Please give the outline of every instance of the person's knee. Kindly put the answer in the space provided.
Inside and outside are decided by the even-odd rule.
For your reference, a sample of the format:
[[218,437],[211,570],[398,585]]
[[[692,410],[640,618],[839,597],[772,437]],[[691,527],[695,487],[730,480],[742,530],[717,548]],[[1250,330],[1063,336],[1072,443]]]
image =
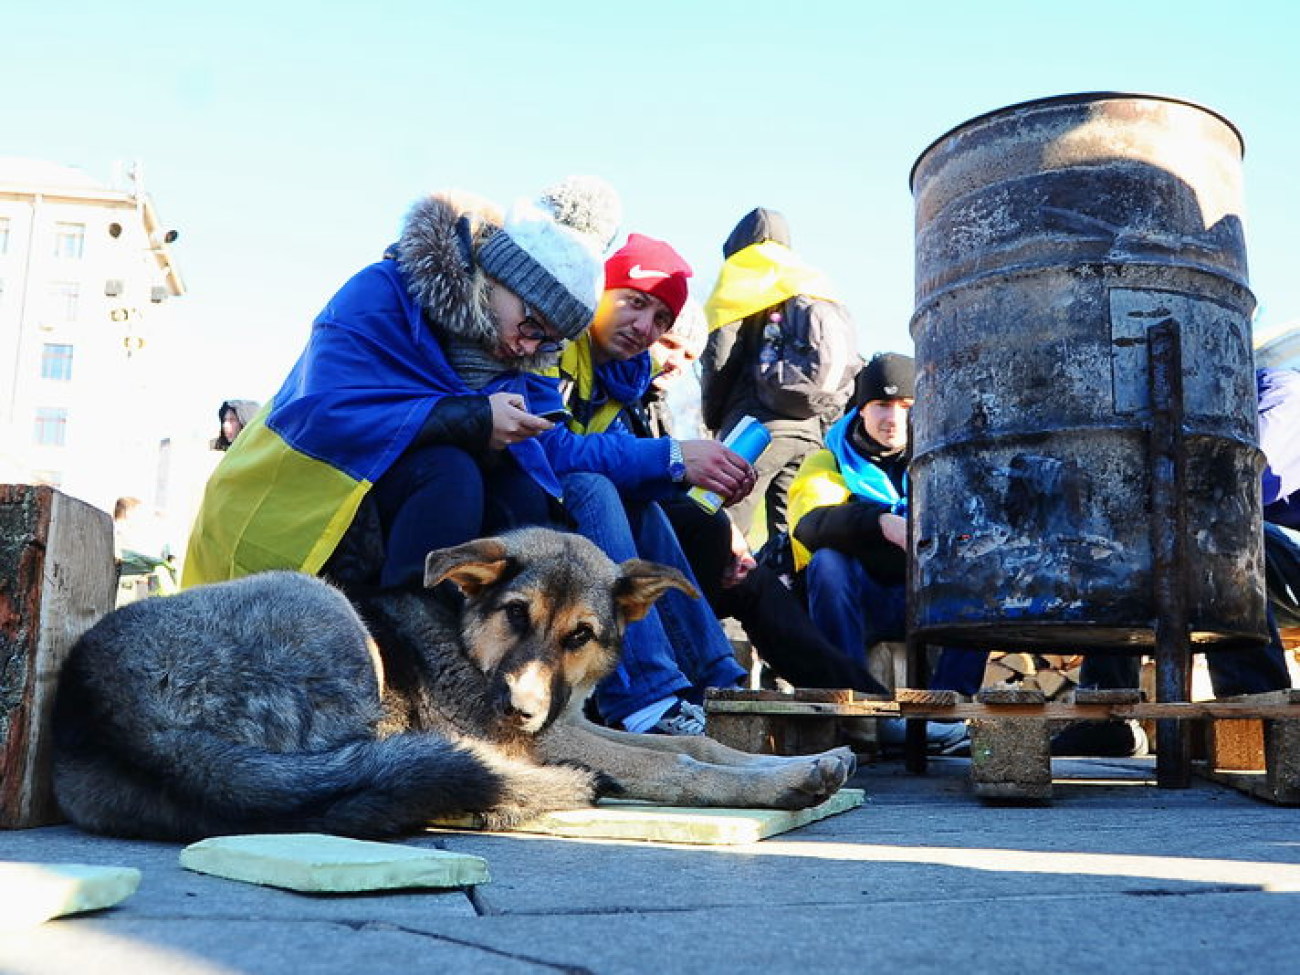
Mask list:
[[454,521],[477,524],[483,517],[484,491],[483,475],[474,458],[464,450],[443,445],[433,445],[406,451],[377,481],[373,493],[386,534],[407,511],[422,517],[436,516],[438,521]]
[[447,445],[428,445],[409,450],[402,454],[379,480],[378,486],[400,486],[402,493],[410,494],[433,485],[455,484],[468,487],[481,493],[483,477],[477,462],[467,451]]
[[579,472],[565,475],[561,483],[566,500],[576,503],[598,503],[604,505],[621,504],[621,499],[617,489],[611,480],[604,475],[590,472]]
[[849,587],[854,574],[856,560],[834,549],[818,549],[813,555],[805,570],[808,586],[825,592],[836,591]]

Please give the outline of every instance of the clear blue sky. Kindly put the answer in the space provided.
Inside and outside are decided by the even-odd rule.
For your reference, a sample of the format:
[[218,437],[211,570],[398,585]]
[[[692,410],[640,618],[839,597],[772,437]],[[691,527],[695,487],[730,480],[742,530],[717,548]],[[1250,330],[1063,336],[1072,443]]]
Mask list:
[[1027,99],[1095,89],[1152,92],[1200,102],[1231,118],[1245,135],[1248,255],[1265,325],[1300,318],[1300,278],[1294,241],[1300,225],[1300,71],[1296,66],[1300,15],[1290,3],[1192,0],[1094,0],[1086,4],[940,2],[663,0],[650,3],[397,0],[194,4],[140,0],[119,4],[7,0],[2,20],[8,44],[0,65],[0,152],[74,165],[107,181],[115,161],[139,159],[163,220],[182,233],[174,250],[190,291],[173,312],[199,367],[177,383],[178,406],[207,417],[222,397],[266,398],[293,361],[314,315],[346,277],[379,256],[412,200],[437,187],[464,186],[505,203],[569,173],[597,173],[613,182],[624,197],[625,228],[669,239],[696,267],[695,294],[705,296],[720,263],[720,243],[738,217],[757,204],[785,211],[799,253],[829,271],[857,319],[862,350],[911,350],[907,327],[912,307],[912,210],[907,175],[918,154],[936,137],[974,115]]

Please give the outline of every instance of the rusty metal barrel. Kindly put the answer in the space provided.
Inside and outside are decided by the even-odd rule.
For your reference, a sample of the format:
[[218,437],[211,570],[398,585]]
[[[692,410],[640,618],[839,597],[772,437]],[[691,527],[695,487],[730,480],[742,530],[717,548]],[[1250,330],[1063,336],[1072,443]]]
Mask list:
[[1087,93],[1030,101],[980,116],[944,134],[921,154],[914,166],[916,307],[911,324],[918,374],[912,438],[909,623],[925,642],[989,648],[1054,646],[1141,653],[1154,643],[1161,586],[1180,595],[1190,639],[1204,649],[1256,645],[1266,637],[1258,450],[1250,324],[1255,302],[1248,285],[1242,217],[1242,137],[1228,120],[1204,107],[1171,98],[1120,93]]

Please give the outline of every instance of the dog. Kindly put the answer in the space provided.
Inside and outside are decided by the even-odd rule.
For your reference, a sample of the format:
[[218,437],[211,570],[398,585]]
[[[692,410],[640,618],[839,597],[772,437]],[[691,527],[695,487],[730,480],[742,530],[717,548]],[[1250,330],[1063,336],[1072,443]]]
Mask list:
[[582,704],[593,686],[616,666],[624,629],[671,587],[696,595],[686,577],[671,568],[635,559],[618,565],[578,535],[533,527],[429,553],[423,591],[389,590],[352,598],[312,575],[269,572],[129,604],[98,621],[74,644],[60,676],[54,711],[54,789],[62,811],[79,828],[117,836],[178,840],[233,833],[317,831],[372,838],[414,831],[435,817],[477,812],[487,828],[507,828],[548,811],[583,806],[608,793],[670,804],[803,808],[829,798],[853,771],[853,755],[845,747],[810,757],[751,756],[705,738],[638,735],[601,728],[583,717]]

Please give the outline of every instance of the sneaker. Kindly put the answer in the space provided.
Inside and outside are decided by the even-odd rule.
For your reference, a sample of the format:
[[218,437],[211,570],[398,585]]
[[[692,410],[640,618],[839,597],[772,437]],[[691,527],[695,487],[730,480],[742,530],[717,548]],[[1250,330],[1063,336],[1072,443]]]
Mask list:
[[706,718],[703,707],[680,699],[645,733],[679,736],[704,736]]
[[[969,755],[970,741],[968,727],[964,721],[926,721],[926,744],[928,754],[943,756],[956,756]],[[878,735],[881,745],[903,747],[906,737],[906,718],[883,718],[878,720]]]
[[1149,754],[1149,741],[1141,725],[1134,719],[1123,720],[1079,722],[1068,726],[1053,737],[1051,743],[1051,754],[1055,756],[1117,757],[1141,757]]

